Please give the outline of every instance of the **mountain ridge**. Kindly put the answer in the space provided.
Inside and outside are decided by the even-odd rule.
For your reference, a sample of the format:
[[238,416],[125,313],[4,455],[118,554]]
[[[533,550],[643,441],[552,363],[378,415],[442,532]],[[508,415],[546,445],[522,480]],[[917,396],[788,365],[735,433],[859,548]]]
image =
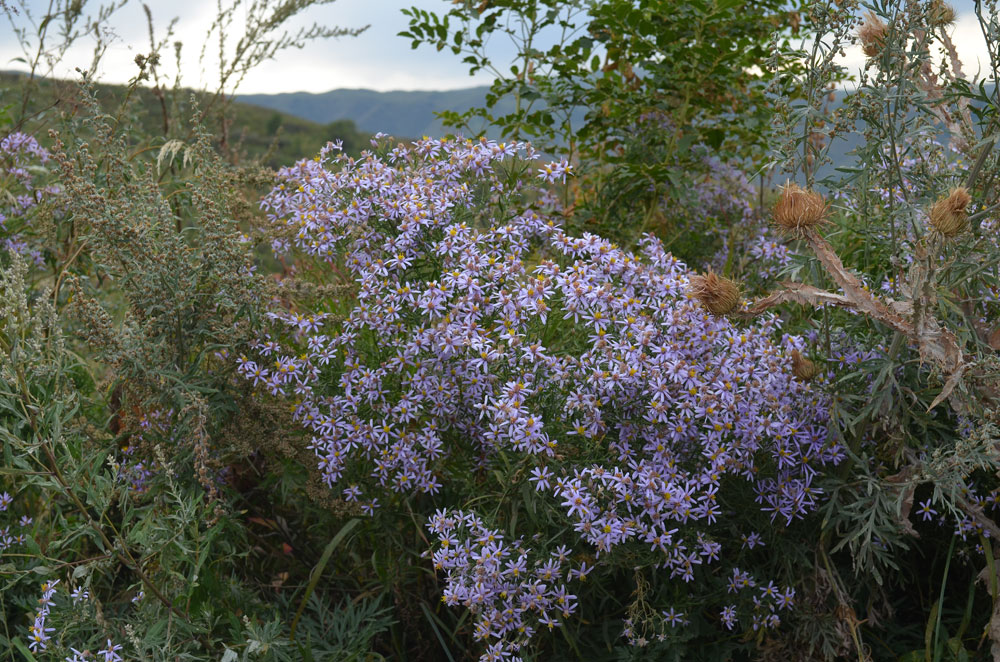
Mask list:
[[440,135],[449,132],[435,116],[435,112],[448,110],[460,113],[484,103],[488,85],[455,90],[437,91],[378,91],[354,88],[341,88],[321,93],[302,92],[273,94],[242,94],[235,97],[237,101],[285,113],[323,124],[342,119],[351,119],[360,130],[372,133],[379,131],[403,138],[415,138],[427,135]]

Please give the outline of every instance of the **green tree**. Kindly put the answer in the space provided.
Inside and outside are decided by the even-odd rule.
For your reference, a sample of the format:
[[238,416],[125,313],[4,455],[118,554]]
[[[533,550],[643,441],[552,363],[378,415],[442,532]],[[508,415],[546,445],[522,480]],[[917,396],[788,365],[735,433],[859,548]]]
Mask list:
[[[801,0],[695,0],[679,3],[668,0],[615,0],[559,2],[555,0],[499,0],[457,3],[442,15],[415,8],[403,11],[410,17],[409,29],[400,35],[411,39],[414,48],[426,43],[462,56],[473,74],[485,70],[496,76],[483,106],[461,113],[441,113],[447,125],[468,128],[476,118],[501,129],[506,137],[532,140],[543,151],[566,154],[589,179],[585,196],[574,201],[588,211],[600,230],[623,239],[634,239],[636,227],[650,228],[649,219],[663,216],[662,197],[678,198],[694,178],[705,175],[703,160],[691,147],[706,145],[722,160],[758,161],[763,158],[773,107],[769,100],[791,80],[798,67],[792,40],[805,30]],[[488,45],[503,36],[517,44],[517,57],[508,70],[493,55]],[[500,99],[514,97],[514,111],[503,115],[496,113]]]

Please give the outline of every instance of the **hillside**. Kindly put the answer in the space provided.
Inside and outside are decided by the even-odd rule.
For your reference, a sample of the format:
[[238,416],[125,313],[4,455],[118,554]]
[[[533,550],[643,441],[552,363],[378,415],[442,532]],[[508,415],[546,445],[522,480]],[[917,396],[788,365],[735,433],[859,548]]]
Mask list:
[[323,93],[305,93],[238,95],[237,99],[241,102],[275,110],[319,123],[327,123],[338,119],[351,118],[360,130],[372,133],[381,131],[397,137],[419,137],[425,135],[441,135],[447,132],[434,115],[435,111],[451,110],[461,112],[482,104],[488,87],[483,86],[450,91],[400,91],[382,92],[360,89],[338,89]]
[[[356,154],[368,146],[369,135],[381,131],[400,139],[443,135],[449,132],[434,115],[436,111],[448,110],[462,112],[483,103],[488,87],[482,86],[449,91],[402,91],[382,92],[360,89],[337,89],[322,93],[300,93],[237,95],[230,108],[229,141],[241,159],[265,156],[275,139],[278,143],[265,164],[276,167],[313,155],[329,140],[342,140],[347,153]],[[41,80],[39,97],[32,108],[55,118],[60,112],[73,112],[76,85],[71,81]],[[139,88],[135,114],[130,119],[144,135],[163,135],[161,104],[150,88]],[[835,174],[836,168],[855,164],[851,152],[861,144],[861,131],[837,139],[830,148],[833,163],[820,168],[819,179]],[[20,96],[20,88],[24,83],[24,74],[0,71],[0,126],[2,122],[2,109]],[[124,97],[126,86],[100,84],[95,86],[98,98],[106,111],[114,112]],[[194,91],[181,89],[178,93],[168,91],[167,96],[186,107]],[[495,112],[502,114],[512,111],[512,100],[500,103]],[[830,109],[842,104],[844,92],[839,91]]]
[[[359,89],[337,89],[322,93],[295,93],[238,95],[237,99],[244,103],[319,123],[326,123],[343,118],[350,118],[360,130],[371,133],[384,132],[398,138],[443,135],[449,132],[434,115],[435,111],[448,110],[462,112],[483,103],[488,87],[482,86],[449,91],[401,91],[381,92]],[[853,134],[835,141],[831,148],[833,164],[820,169],[820,178],[834,174],[834,168],[853,162],[848,154],[860,144],[860,138]],[[513,102],[505,99],[494,112],[501,115],[513,111]],[[845,93],[839,92],[831,108],[839,107]]]
[[[237,100],[232,102],[227,112],[229,144],[232,157],[239,160],[265,157],[274,142],[274,148],[264,165],[279,167],[313,155],[330,140],[342,140],[347,153],[356,154],[368,146],[370,135],[357,129],[351,120],[340,117],[325,121],[315,121],[275,109],[252,105]],[[192,97],[203,107],[207,107],[209,96],[190,89],[167,90],[162,104],[151,88],[141,87],[136,90],[130,114],[125,117],[134,136],[162,136],[163,141],[172,138],[183,138],[190,132],[186,120],[190,115]],[[27,124],[44,144],[47,140],[46,129],[57,127],[62,116],[75,114],[79,109],[79,92],[75,81],[36,79],[37,88],[25,113],[31,119]],[[20,72],[0,71],[0,132],[7,122],[16,123],[21,111],[20,104],[24,87],[28,83],[26,75]],[[117,114],[128,89],[122,85],[95,84],[94,89],[97,100],[105,112]],[[220,117],[210,113],[208,121],[209,129],[215,133],[220,129]],[[164,107],[168,118],[164,128]]]

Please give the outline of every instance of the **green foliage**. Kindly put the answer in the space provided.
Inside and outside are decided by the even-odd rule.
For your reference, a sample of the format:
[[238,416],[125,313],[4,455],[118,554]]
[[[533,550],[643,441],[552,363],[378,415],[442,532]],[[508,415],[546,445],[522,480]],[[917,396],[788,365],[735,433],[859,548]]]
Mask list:
[[[581,180],[573,195],[578,212],[576,224],[629,245],[645,230],[669,240],[692,229],[675,220],[678,202],[703,178],[714,174],[691,148],[706,145],[721,162],[758,163],[763,159],[775,109],[774,96],[796,94],[796,74],[803,71],[792,47],[793,38],[810,30],[803,3],[786,1],[698,0],[680,3],[660,0],[604,0],[596,3],[537,0],[504,0],[497,2],[461,2],[442,15],[415,8],[403,11],[410,17],[409,30],[399,33],[417,47],[425,43],[461,55],[472,73],[485,70],[496,76],[483,106],[461,113],[441,113],[447,125],[471,128],[474,118],[500,130],[506,138],[530,139],[545,152],[566,154],[577,166]],[[672,242],[674,253],[693,264],[703,264],[721,244],[694,241],[692,246]],[[489,42],[502,36],[516,44],[517,54],[509,70],[490,53]],[[680,216],[699,215],[698,204],[682,210]],[[496,112],[512,98],[514,108],[502,115]]]
[[[972,82],[959,76],[931,3],[611,0],[595,3],[532,0],[457,2],[440,14],[411,8],[406,39],[464,57],[471,70],[497,75],[484,107],[442,115],[452,126],[531,139],[547,151],[567,153],[580,176],[558,191],[569,223],[628,242],[652,230],[679,256],[745,277],[745,293],[790,281],[825,292],[836,307],[801,298],[777,310],[787,333],[805,332],[824,387],[834,400],[830,428],[849,451],[842,464],[817,478],[826,500],[815,516],[780,528],[754,509],[754,491],[727,484],[724,507],[734,520],[770,532],[765,549],[727,549],[734,564],[797,586],[797,605],[780,630],[740,637],[717,628],[718,614],[698,614],[693,625],[658,643],[656,607],[686,598],[686,587],[657,576],[653,555],[616,552],[579,591],[582,615],[538,636],[526,659],[827,659],[978,660],[1000,649],[1000,566],[996,560],[1000,365],[997,129],[1000,28],[996,1],[975,3],[991,57],[992,80]],[[153,40],[130,86],[79,85],[45,77],[70,45],[111,20],[120,3],[90,12],[85,2],[59,3],[19,28],[28,76],[0,74],[0,137],[27,130],[52,150],[53,160],[31,172],[63,193],[4,225],[3,238],[22,232],[42,249],[37,265],[0,251],[0,495],[11,495],[0,525],[17,539],[0,550],[0,650],[4,660],[62,659],[115,641],[129,660],[464,660],[477,654],[470,615],[442,604],[421,515],[443,506],[489,506],[486,518],[512,538],[527,530],[563,535],[567,520],[526,479],[532,463],[504,452],[488,470],[470,463],[436,495],[405,495],[370,517],[328,490],[289,407],[235,379],[233,362],[264,330],[261,321],[276,299],[291,310],[345,314],[355,306],[353,282],[336,263],[331,277],[307,262],[273,260],[259,199],[274,179],[266,167],[295,162],[331,139],[358,153],[369,140],[347,120],[311,122],[231,101],[237,82],[254,66],[305,39],[351,33],[319,26],[286,33],[283,24],[315,2],[253,3],[244,26],[236,5],[224,7],[212,29],[224,39],[217,88],[198,92],[162,83],[161,55],[171,31]],[[805,185],[839,193],[816,237],[792,234],[780,240],[795,253],[777,277],[762,275],[746,248],[777,194],[764,184],[782,168]],[[860,10],[871,10],[892,28],[836,115],[827,106],[830,86],[844,79],[835,53],[854,38]],[[969,230],[948,242],[932,233],[928,209],[959,184],[970,190]],[[701,185],[730,185],[719,164],[736,164],[759,189],[731,186],[728,195],[746,204],[707,213]],[[587,340],[553,309],[546,324],[533,328],[556,352],[572,353]],[[822,179],[818,173],[837,137],[860,127],[855,165]],[[54,582],[48,651],[34,650],[30,632],[44,582]],[[510,212],[485,184],[462,221],[483,228]],[[505,71],[489,52],[489,40],[508,36],[517,43],[517,63]],[[648,629],[649,646],[630,649],[620,636],[623,617]],[[597,462],[606,450],[597,443],[574,450],[579,465]],[[524,162],[508,164],[507,185],[531,170]],[[932,349],[958,347],[956,371]],[[705,584],[724,596],[725,578],[709,571]],[[322,378],[335,384],[345,361],[337,357]],[[388,361],[389,350],[366,338],[371,357]],[[940,47],[946,64],[927,68]]]
[[[414,48],[425,43],[463,55],[472,74],[485,69],[498,76],[483,107],[449,119],[456,123],[478,116],[501,128],[508,137],[535,140],[542,149],[564,148],[605,159],[627,144],[623,133],[651,113],[670,119],[674,126],[662,135],[669,140],[666,150],[668,155],[702,141],[719,150],[727,140],[730,149],[743,156],[749,147],[760,142],[769,121],[764,89],[777,71],[746,71],[772,57],[772,38],[780,28],[798,31],[800,6],[783,1],[699,0],[683,3],[614,1],[591,3],[507,0],[485,3],[461,2],[441,16],[416,8],[403,11],[410,17],[410,27],[401,36],[412,39]],[[507,72],[487,52],[487,41],[500,35],[512,38],[518,47],[515,64]],[[516,99],[515,111],[500,118],[489,113],[497,101],[509,94]],[[574,123],[574,110],[587,109],[583,122]],[[787,36],[773,45],[777,51],[788,46]]]

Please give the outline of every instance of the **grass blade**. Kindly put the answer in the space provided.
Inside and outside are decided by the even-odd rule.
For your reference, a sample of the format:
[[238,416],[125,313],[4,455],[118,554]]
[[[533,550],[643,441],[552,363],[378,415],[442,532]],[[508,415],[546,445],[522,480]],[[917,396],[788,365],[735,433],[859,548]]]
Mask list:
[[315,588],[333,552],[343,539],[361,522],[356,517],[344,525],[327,545],[316,565],[310,573],[310,579],[299,607],[292,622],[290,630],[290,641],[294,641],[297,624],[311,595]]

